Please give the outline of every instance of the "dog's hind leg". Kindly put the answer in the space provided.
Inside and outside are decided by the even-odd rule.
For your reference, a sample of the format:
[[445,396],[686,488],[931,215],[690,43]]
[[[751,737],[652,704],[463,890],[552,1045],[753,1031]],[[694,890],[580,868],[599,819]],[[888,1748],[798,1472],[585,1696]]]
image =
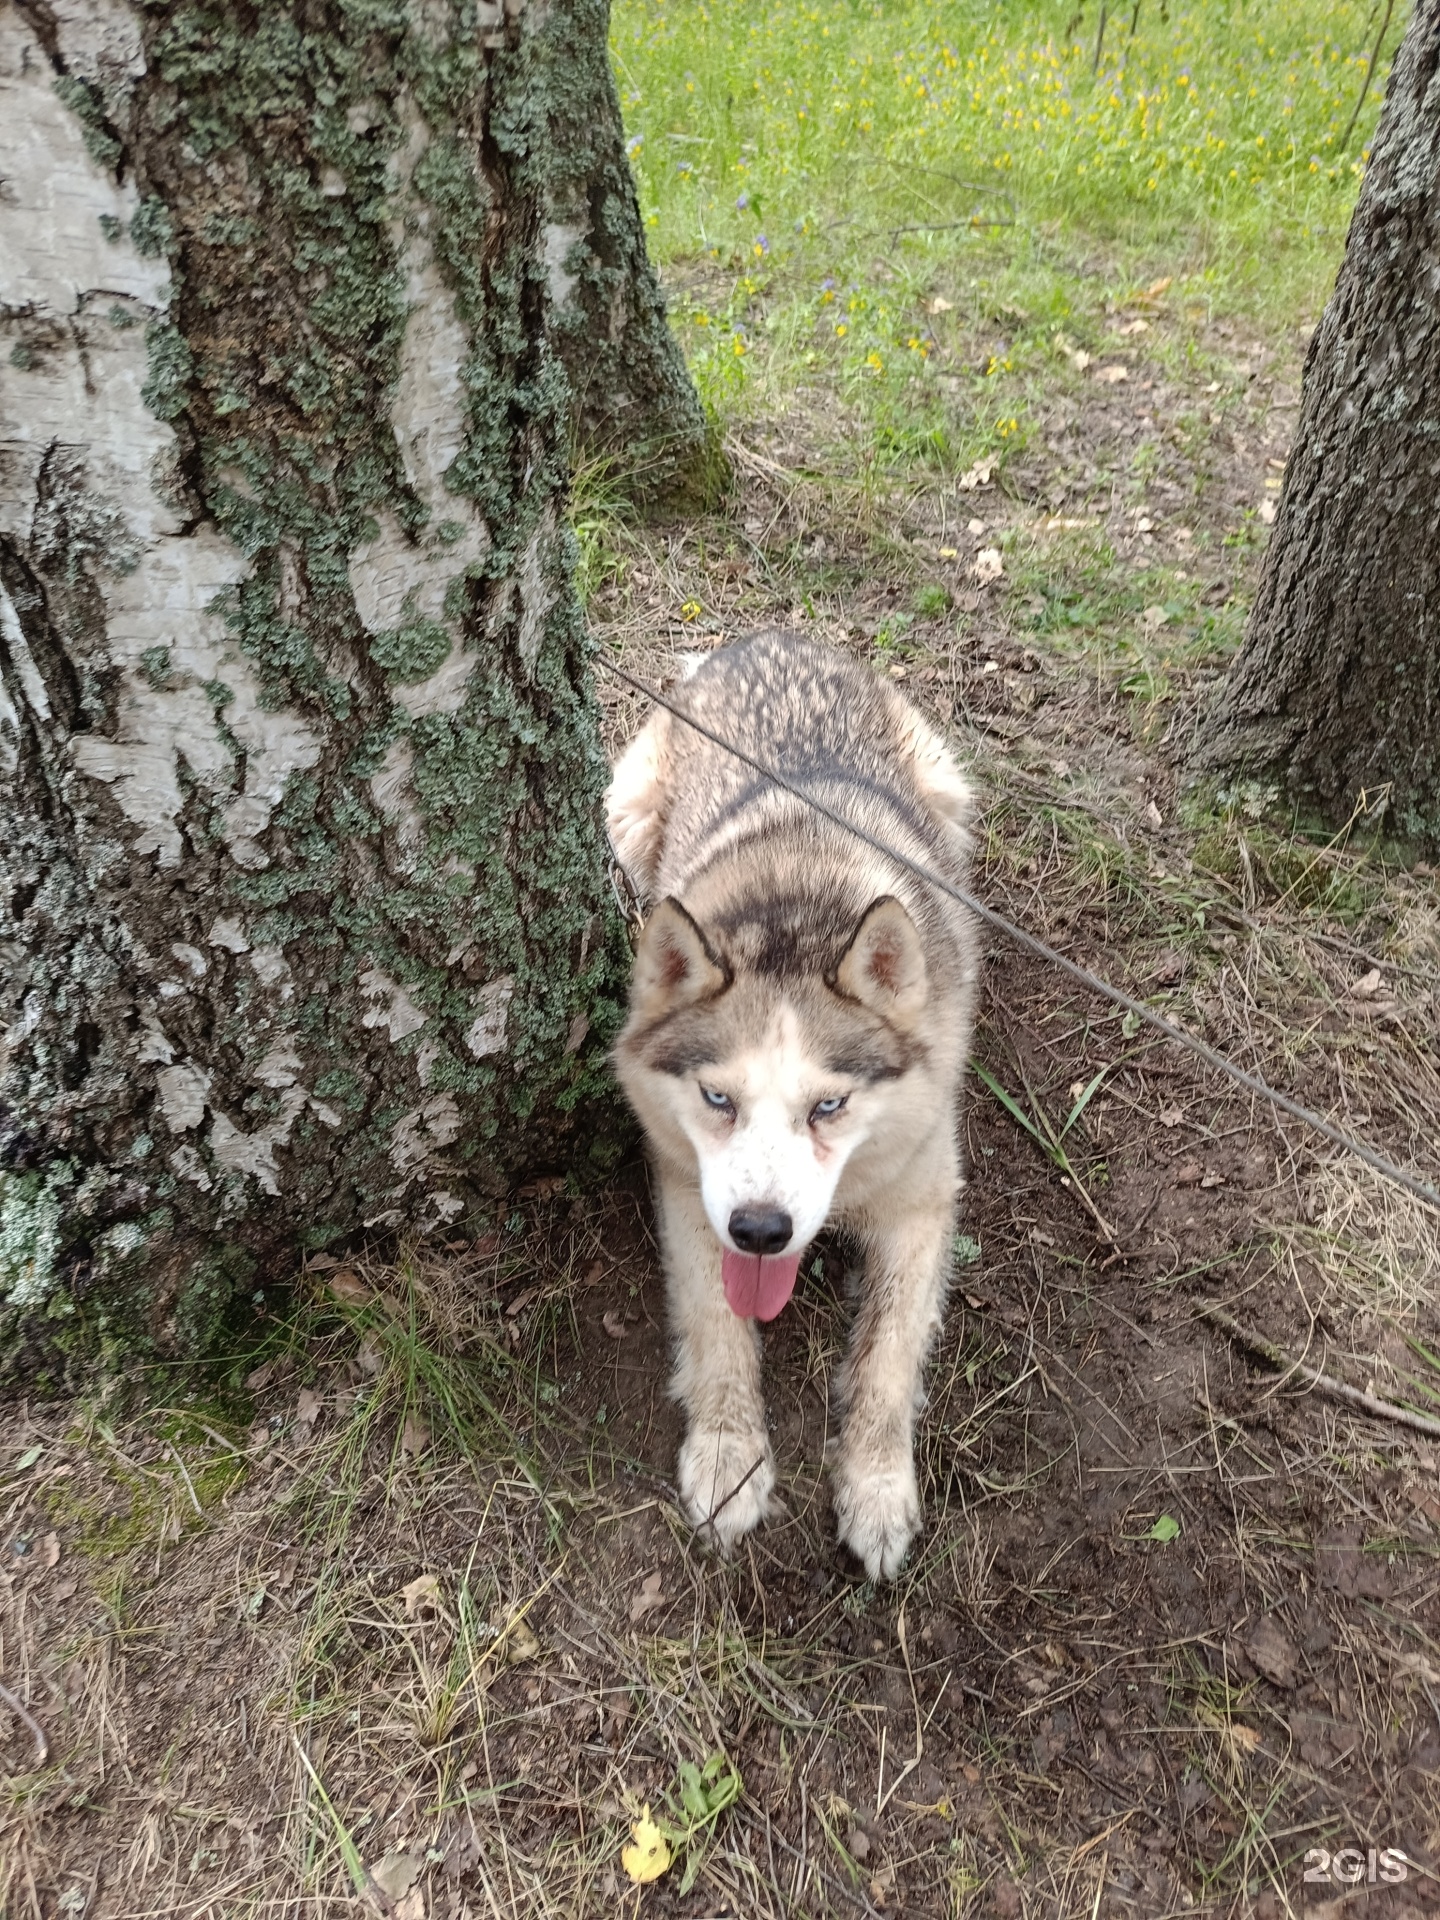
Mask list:
[[659,1223],[666,1264],[671,1333],[676,1347],[671,1393],[685,1408],[688,1424],[678,1463],[679,1492],[684,1510],[703,1538],[726,1553],[771,1510],[775,1473],[761,1390],[761,1344],[757,1324],[737,1317],[726,1301],[721,1274],[721,1253],[696,1189],[666,1185],[661,1178]]
[[894,1578],[920,1525],[920,1505],[913,1458],[914,1425],[922,1402],[922,1370],[943,1313],[955,1208],[948,1196],[942,1206],[918,1207],[906,1217],[865,1229],[866,1275],[849,1353],[836,1385],[843,1424],[832,1470],[834,1504],[840,1540],[862,1561],[871,1580]]

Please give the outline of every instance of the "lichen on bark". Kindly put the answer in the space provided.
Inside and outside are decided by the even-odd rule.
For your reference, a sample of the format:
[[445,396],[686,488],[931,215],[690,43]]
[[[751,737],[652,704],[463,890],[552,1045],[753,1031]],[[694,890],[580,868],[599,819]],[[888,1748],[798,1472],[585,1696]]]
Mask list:
[[1440,846],[1440,271],[1440,0],[1418,0],[1394,67],[1336,286],[1309,348],[1300,413],[1277,518],[1244,644],[1199,734],[1196,767],[1271,784],[1305,815],[1339,826],[1361,809],[1391,832],[1430,848]]
[[0,936],[10,957],[0,1078],[0,1332],[32,1355],[38,1320],[84,1341],[199,1348],[228,1305],[288,1251],[364,1227],[435,1226],[480,1217],[517,1169],[572,1158],[606,1130],[575,1119],[604,1109],[603,1047],[616,1018],[624,940],[606,882],[597,804],[604,777],[563,510],[569,399],[548,339],[547,128],[563,50],[548,38],[564,8],[473,0],[317,0],[256,10],[232,0],[141,9],[110,0],[52,10],[35,0],[0,17],[0,140],[11,194],[0,208],[4,320],[13,366],[0,505],[0,731],[14,827],[0,851]]

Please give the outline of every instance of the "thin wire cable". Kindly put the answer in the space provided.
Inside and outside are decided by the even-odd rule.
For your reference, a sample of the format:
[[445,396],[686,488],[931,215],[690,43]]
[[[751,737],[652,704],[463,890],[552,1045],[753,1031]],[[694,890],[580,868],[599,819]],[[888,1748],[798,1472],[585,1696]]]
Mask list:
[[691,715],[664,694],[602,654],[595,655],[599,665],[721,749],[847,833],[954,900],[1017,945],[1055,967],[1089,991],[1115,1004],[1250,1091],[1314,1130],[1432,1208],[1440,1212],[1440,1190],[1396,1165],[1380,1152],[1283,1093],[1138,1000],[1056,951],[1035,935],[1013,923],[969,893],[887,843]]

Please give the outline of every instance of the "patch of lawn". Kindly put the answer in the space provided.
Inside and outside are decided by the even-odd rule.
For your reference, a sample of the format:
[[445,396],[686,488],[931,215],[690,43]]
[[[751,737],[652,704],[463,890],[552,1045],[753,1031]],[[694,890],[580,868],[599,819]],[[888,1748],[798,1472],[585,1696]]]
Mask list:
[[[1107,309],[1159,291],[1198,328],[1224,311],[1270,326],[1316,315],[1329,288],[1403,19],[1395,17],[1369,90],[1376,17],[1355,0],[1308,0],[1286,7],[1234,0],[1110,9],[1101,41],[1099,11],[1061,0],[1010,10],[970,4],[748,4],[618,0],[611,43],[653,253],[680,290],[675,317],[706,400],[723,415],[756,417],[812,384],[844,396],[885,465],[962,463],[1024,440],[1028,403],[1065,328],[1084,350]],[[996,336],[959,368],[949,349],[980,319]]]

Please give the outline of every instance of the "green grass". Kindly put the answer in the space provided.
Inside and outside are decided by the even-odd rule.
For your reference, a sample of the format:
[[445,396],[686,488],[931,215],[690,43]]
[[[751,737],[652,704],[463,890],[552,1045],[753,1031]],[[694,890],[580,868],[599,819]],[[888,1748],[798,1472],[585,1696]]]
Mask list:
[[[1062,328],[1083,344],[1105,309],[1165,279],[1169,305],[1197,323],[1225,311],[1276,325],[1316,316],[1330,285],[1403,18],[1395,18],[1354,131],[1345,139],[1373,51],[1378,14],[1360,0],[1215,0],[1182,8],[1150,0],[1111,9],[1096,68],[1097,6],[1058,0],[1012,9],[968,3],[617,0],[611,43],[652,252],[681,291],[674,314],[704,396],[721,416],[759,416],[810,382],[845,395],[883,455],[951,464],[1024,437],[1028,395]],[[950,352],[957,328],[979,319],[999,328],[993,351],[957,370]]]

